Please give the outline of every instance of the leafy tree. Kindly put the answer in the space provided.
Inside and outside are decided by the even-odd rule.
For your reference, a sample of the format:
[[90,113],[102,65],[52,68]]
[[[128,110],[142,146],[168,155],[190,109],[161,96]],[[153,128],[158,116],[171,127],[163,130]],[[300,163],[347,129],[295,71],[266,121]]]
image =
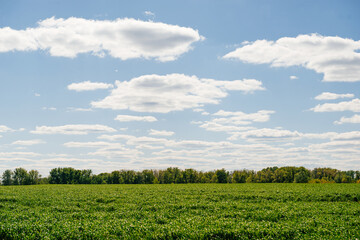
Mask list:
[[14,171],[13,177],[13,181],[14,185],[27,185],[29,184],[28,177],[28,171],[23,168],[16,168]]
[[121,176],[120,171],[113,171],[112,173],[111,171],[110,179],[110,183],[113,184],[119,184],[120,182],[120,180]]
[[86,170],[81,170],[80,172],[80,176],[78,182],[78,183],[83,184],[90,184],[91,182],[92,174],[92,170],[88,169]]
[[220,183],[227,183],[227,181],[229,173],[223,168],[223,169],[218,170],[217,169],[215,173],[217,178],[217,182]]
[[309,175],[310,175],[308,171],[300,171],[296,173],[294,177],[294,183],[307,183],[309,181],[310,177]]
[[5,185],[12,185],[13,183],[13,172],[10,170],[5,170],[2,176],[2,184]]
[[28,183],[34,185],[39,183],[40,179],[41,176],[37,170],[30,170],[28,173]]
[[143,170],[141,176],[142,174],[142,182],[140,183],[151,184],[153,183],[155,178],[154,173],[152,170]]
[[193,169],[185,169],[185,171],[183,171],[183,175],[184,183],[196,183],[197,179],[197,175],[198,175],[197,171]]

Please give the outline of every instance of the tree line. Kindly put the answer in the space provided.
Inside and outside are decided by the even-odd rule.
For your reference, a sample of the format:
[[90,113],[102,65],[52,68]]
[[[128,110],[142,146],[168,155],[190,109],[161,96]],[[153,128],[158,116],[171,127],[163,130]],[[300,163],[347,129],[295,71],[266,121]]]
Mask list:
[[345,171],[329,168],[317,168],[310,170],[303,167],[298,167],[289,166],[285,167],[271,167],[265,168],[259,171],[249,170],[243,170],[227,171],[224,169],[219,169],[211,171],[198,171],[194,169],[187,169],[183,170],[173,166],[163,170],[145,170],[141,171],[127,170],[118,170],[107,173],[93,174],[90,169],[80,170],[69,167],[52,169],[48,177],[42,177],[37,170],[32,170],[28,171],[23,168],[16,168],[14,171],[10,170],[3,171],[1,185],[23,185],[46,184],[162,184],[205,183],[356,183],[360,183],[360,171],[352,171],[354,170]]

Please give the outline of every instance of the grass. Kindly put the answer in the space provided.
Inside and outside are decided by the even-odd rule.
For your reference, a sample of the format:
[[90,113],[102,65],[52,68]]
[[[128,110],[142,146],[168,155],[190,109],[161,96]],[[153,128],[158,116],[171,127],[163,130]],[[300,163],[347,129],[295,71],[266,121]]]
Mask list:
[[6,239],[360,239],[360,184],[183,184],[177,185],[45,185],[0,187],[0,239]]

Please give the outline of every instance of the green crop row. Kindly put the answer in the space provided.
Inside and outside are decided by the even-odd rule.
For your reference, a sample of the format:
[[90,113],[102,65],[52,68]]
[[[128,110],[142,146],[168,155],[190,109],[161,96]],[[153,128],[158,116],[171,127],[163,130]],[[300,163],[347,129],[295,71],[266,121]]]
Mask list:
[[46,185],[24,186],[0,186],[0,239],[360,239],[360,184],[339,185],[335,184],[218,184],[154,185],[125,185]]

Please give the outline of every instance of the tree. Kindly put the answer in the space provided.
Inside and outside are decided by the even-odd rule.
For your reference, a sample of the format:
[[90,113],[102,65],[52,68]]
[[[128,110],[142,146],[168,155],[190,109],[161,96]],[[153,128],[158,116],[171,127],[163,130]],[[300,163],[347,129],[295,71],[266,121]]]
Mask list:
[[185,183],[195,183],[197,178],[197,171],[193,169],[185,169],[185,171],[183,171],[183,178]]
[[112,173],[111,171],[110,180],[111,182],[109,183],[115,184],[119,184],[120,182],[120,180],[121,176],[120,171],[113,171]]
[[80,176],[78,182],[78,183],[83,184],[90,184],[91,182],[92,174],[92,170],[88,169],[86,170],[81,170],[80,172]]
[[227,179],[229,174],[224,168],[219,170],[218,171],[217,169],[215,173],[217,178],[217,182],[220,183],[227,183]]
[[153,183],[155,178],[154,173],[153,171],[149,170],[143,170],[141,176],[142,174],[142,183],[148,184],[152,184]]
[[28,173],[28,180],[29,184],[33,185],[38,184],[41,176],[37,170],[30,170]]
[[294,179],[294,183],[307,183],[309,181],[310,177],[309,178],[309,173],[308,173],[305,171],[299,171],[299,172],[295,174]]
[[232,177],[232,182],[235,183],[245,183],[248,177],[249,177],[254,174],[254,171],[243,169],[245,170],[237,170],[233,172]]
[[5,185],[12,185],[13,183],[13,172],[10,170],[5,170],[2,176],[2,184]]
[[27,185],[29,184],[28,171],[23,168],[17,168],[14,170],[13,179],[14,185]]

